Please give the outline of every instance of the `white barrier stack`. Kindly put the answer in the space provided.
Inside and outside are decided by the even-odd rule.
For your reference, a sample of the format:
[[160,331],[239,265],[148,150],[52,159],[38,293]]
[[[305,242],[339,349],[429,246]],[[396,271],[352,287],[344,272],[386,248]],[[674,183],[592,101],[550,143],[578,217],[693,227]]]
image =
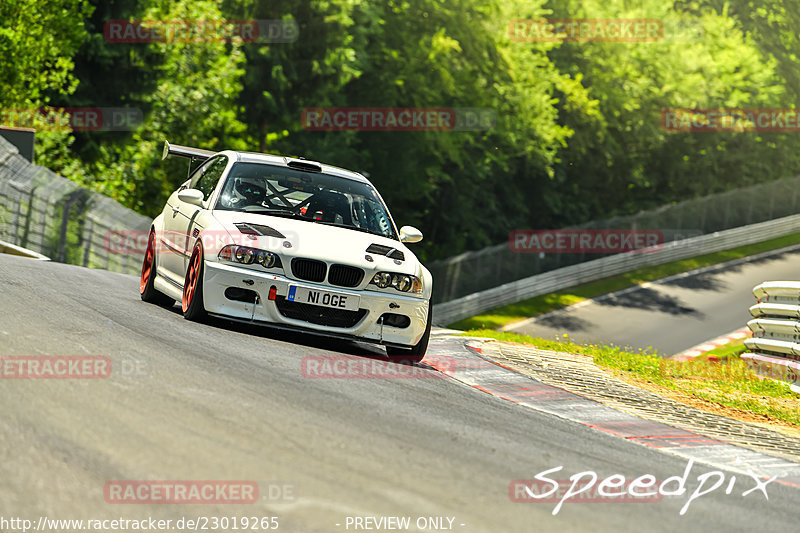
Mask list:
[[760,376],[787,382],[795,392],[800,392],[800,282],[792,281],[769,281],[756,286],[753,291],[758,303],[750,307],[750,313],[755,318],[746,324],[753,333],[752,338],[745,340],[745,345],[749,351],[741,356],[748,366]]

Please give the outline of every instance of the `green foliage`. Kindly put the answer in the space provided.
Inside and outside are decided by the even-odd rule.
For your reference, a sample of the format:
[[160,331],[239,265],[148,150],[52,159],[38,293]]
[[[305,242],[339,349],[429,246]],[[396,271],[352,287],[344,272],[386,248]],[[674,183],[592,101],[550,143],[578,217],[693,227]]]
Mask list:
[[796,171],[798,160],[793,134],[717,133],[713,132],[668,133],[659,126],[662,109],[683,108],[780,107],[787,89],[776,71],[776,61],[760,51],[752,36],[745,33],[735,19],[706,7],[687,14],[676,3],[651,0],[638,3],[638,9],[629,9],[627,3],[571,0],[560,4],[553,17],[600,18],[649,18],[664,21],[665,37],[662,41],[639,43],[566,43],[550,54],[557,66],[587,87],[596,106],[590,113],[564,105],[563,122],[576,132],[560,155],[554,186],[545,198],[560,217],[574,223],[640,210],[773,178],[784,177]]
[[[420,226],[427,238],[415,249],[426,259],[445,257],[504,241],[511,229],[561,227],[794,174],[800,162],[796,133],[669,133],[660,126],[661,110],[672,108],[792,107],[798,95],[798,7],[788,0],[720,0],[627,2],[622,0],[382,0],[371,2],[348,0],[5,0],[0,7],[0,55],[16,59],[0,63],[0,103],[5,106],[49,103],[69,107],[131,107],[141,109],[145,122],[129,132],[56,132],[39,135],[40,162],[143,213],[154,215],[186,173],[183,163],[158,160],[162,140],[212,149],[232,148],[300,155],[368,173],[391,207],[398,223]],[[304,130],[299,119],[304,108],[335,107],[428,107],[485,108],[495,112],[497,123],[488,130],[448,132],[324,132]],[[103,24],[110,19],[233,20],[281,20],[298,25],[298,39],[293,42],[178,42],[139,44],[111,43],[103,38]],[[666,38],[656,42],[518,42],[508,34],[512,19],[547,18],[645,18],[663,20]]]
[[46,92],[53,91],[68,94],[74,91],[77,82],[72,73],[73,64],[72,56],[87,36],[81,21],[92,13],[87,0],[4,0],[0,5],[0,59],[0,104],[3,108],[31,106],[37,106],[48,102]]
[[[166,138],[175,143],[220,150],[246,148],[246,144],[239,139],[245,128],[236,118],[235,99],[240,89],[239,79],[243,73],[239,65],[244,58],[236,45],[214,42],[198,43],[159,43],[151,44],[164,56],[164,63],[159,68],[159,82],[154,92],[145,98],[151,109],[142,126],[135,131],[130,143],[119,153],[106,153],[102,175],[116,177],[126,188],[125,195],[120,198],[135,209],[153,214],[161,208],[151,202],[153,198],[163,199],[185,179],[185,168],[174,165],[160,165],[161,145]],[[170,20],[177,19],[221,21],[222,17],[213,2],[186,1],[165,3],[165,8],[154,7],[146,13],[145,18]]]
[[[0,113],[5,112],[12,117],[21,115],[30,118],[37,109],[50,104],[54,98],[66,97],[75,91],[78,81],[73,72],[74,65],[73,56],[89,36],[83,26],[83,20],[91,15],[93,9],[86,0],[3,0],[0,5]],[[70,131],[67,126],[59,131],[46,131],[37,133],[37,162],[59,171],[69,168],[74,171],[81,165],[66,151],[70,143]],[[27,126],[26,121],[21,124],[12,118],[9,124],[0,121],[0,125]],[[43,117],[38,114],[35,118],[35,127],[42,127]]]

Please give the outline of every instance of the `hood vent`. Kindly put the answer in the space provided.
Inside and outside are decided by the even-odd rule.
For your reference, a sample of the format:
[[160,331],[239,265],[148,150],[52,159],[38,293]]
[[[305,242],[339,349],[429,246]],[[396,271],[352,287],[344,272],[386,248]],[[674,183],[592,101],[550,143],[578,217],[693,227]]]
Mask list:
[[393,259],[404,261],[404,253],[401,251],[391,247],[372,243],[366,250],[367,253],[371,253],[379,255],[383,255]]
[[249,235],[274,237],[275,238],[285,239],[286,237],[278,231],[271,227],[257,224],[241,223],[235,223],[234,225],[238,228],[241,233]]

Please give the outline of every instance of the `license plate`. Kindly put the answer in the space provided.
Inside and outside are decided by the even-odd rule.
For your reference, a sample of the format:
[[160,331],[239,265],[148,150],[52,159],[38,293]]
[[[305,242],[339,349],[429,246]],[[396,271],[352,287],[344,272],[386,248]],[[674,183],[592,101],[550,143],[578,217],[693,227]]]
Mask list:
[[288,301],[320,306],[324,307],[354,311],[359,309],[360,297],[357,295],[346,294],[297,286],[290,286],[287,298]]

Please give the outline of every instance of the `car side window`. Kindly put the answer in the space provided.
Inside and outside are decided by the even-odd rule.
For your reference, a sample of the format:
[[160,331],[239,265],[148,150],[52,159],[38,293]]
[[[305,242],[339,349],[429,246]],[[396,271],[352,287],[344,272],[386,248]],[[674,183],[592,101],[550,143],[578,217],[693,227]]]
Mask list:
[[197,189],[204,193],[204,201],[207,201],[214,190],[227,165],[228,159],[226,156],[219,156],[208,163],[198,176],[194,179],[191,188]]

